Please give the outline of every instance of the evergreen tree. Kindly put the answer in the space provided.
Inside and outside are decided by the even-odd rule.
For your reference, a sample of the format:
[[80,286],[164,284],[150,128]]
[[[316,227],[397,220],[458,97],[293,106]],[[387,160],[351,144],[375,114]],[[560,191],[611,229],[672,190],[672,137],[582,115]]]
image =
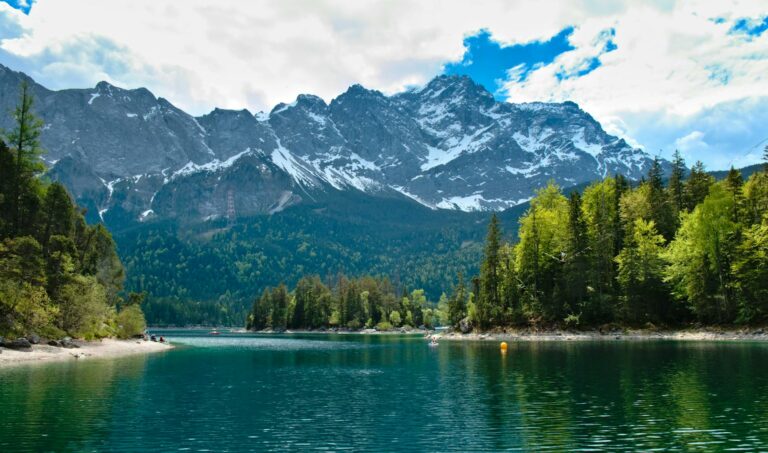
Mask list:
[[614,210],[613,209],[614,232],[614,251],[618,251],[622,249],[624,245],[624,240],[626,233],[620,214],[620,203],[624,194],[631,191],[630,185],[627,179],[623,175],[619,174],[614,177],[615,183]]
[[666,306],[666,296],[667,292],[663,280],[664,263],[662,256],[664,241],[663,237],[657,234],[653,221],[649,222],[638,218],[632,227],[632,234],[628,239],[627,244],[617,257],[618,269],[617,278],[621,286],[623,307],[622,313],[625,321],[638,324],[650,321],[656,322],[667,319]]
[[746,225],[753,225],[758,224],[762,221],[764,213],[768,212],[768,172],[755,172],[745,184],[742,191],[744,200],[745,219],[744,220]]
[[520,221],[519,241],[515,249],[515,267],[520,283],[522,300],[526,317],[551,323],[563,320],[565,308],[562,293],[562,276],[565,250],[567,249],[568,201],[561,193],[559,187],[551,182],[547,187],[538,191],[528,211]]
[[312,292],[312,283],[308,277],[302,277],[297,284],[294,293],[294,299],[295,303],[293,309],[290,322],[289,327],[296,329],[302,329],[307,327],[306,316],[307,307],[311,307],[314,296]]
[[735,321],[736,311],[732,265],[737,244],[734,243],[739,225],[733,221],[736,204],[734,195],[726,189],[723,183],[713,185],[708,196],[692,213],[683,216],[682,223],[675,238],[664,253],[669,265],[665,271],[665,279],[672,285],[673,293],[678,299],[684,301],[701,322],[727,323]]
[[726,186],[732,193],[736,194],[741,192],[742,186],[744,182],[740,171],[731,166],[725,180]]
[[28,227],[34,220],[34,212],[29,209],[31,200],[37,199],[34,189],[37,185],[35,177],[45,169],[38,158],[42,151],[39,146],[39,139],[43,123],[33,112],[33,98],[28,84],[25,80],[21,85],[20,92],[20,101],[14,112],[13,117],[15,124],[13,129],[5,136],[14,155],[14,176],[10,194],[10,205],[12,220],[12,232],[16,235],[21,234],[23,227]]
[[15,181],[15,170],[14,157],[11,151],[3,140],[0,140],[0,238],[11,237],[14,218],[14,212],[13,197]]
[[739,246],[737,257],[733,267],[736,284],[739,294],[739,311],[738,316],[740,321],[754,323],[768,321],[768,214],[765,214],[762,224],[752,225],[744,235],[743,241]]
[[282,282],[278,287],[274,288],[270,296],[271,308],[270,328],[279,331],[285,330],[287,325],[287,317],[288,313],[289,297],[287,289],[285,285]]
[[766,145],[763,151],[764,170],[767,174],[768,172],[768,145]]
[[583,308],[584,317],[586,322],[593,323],[606,321],[612,317],[615,303],[615,281],[616,264],[614,260],[617,253],[615,248],[617,231],[615,226],[617,221],[616,182],[615,178],[607,178],[601,182],[595,183],[585,189],[583,199],[582,208],[584,219],[586,223],[589,242],[589,252],[590,270],[587,275],[590,291],[590,298]]
[[478,324],[481,329],[485,329],[489,327],[498,316],[501,306],[499,290],[500,286],[499,275],[499,255],[501,240],[501,233],[498,220],[495,214],[493,214],[489,223],[486,239],[484,258],[481,268],[481,273],[480,278],[481,282],[480,293],[477,303]]
[[689,177],[686,181],[684,189],[685,193],[685,210],[690,212],[699,204],[704,201],[709,192],[710,187],[714,182],[714,178],[710,175],[706,173],[703,163],[698,160],[692,168]]
[[460,271],[457,276],[457,283],[449,300],[448,305],[448,316],[449,322],[452,327],[457,327],[460,321],[467,316],[466,306],[467,298],[467,292],[463,275]]
[[587,296],[587,280],[584,276],[588,274],[589,266],[588,258],[589,248],[589,240],[587,232],[587,226],[582,214],[582,200],[580,194],[574,191],[569,196],[567,245],[565,257],[564,278],[565,282],[563,294],[568,305],[567,309],[572,313],[579,313]]
[[[731,167],[725,179],[725,186],[733,195],[736,206],[733,212],[734,217],[733,221],[738,223],[743,222],[748,215],[746,208],[742,190],[743,190],[744,181],[740,171],[737,170],[733,167]],[[740,229],[735,232],[738,236]]]
[[649,171],[647,183],[650,189],[649,196],[652,218],[660,234],[668,241],[673,238],[676,227],[676,220],[675,213],[673,209],[673,203],[665,190],[663,182],[663,174],[660,159],[656,156]]
[[44,199],[42,211],[43,215],[40,242],[46,248],[49,238],[53,235],[58,235],[70,237],[74,234],[74,222],[75,212],[73,203],[68,193],[62,184],[55,182],[48,186]]
[[670,176],[668,188],[676,216],[677,214],[685,209],[685,195],[684,184],[686,169],[685,163],[679,151],[675,150],[673,157],[671,174]]

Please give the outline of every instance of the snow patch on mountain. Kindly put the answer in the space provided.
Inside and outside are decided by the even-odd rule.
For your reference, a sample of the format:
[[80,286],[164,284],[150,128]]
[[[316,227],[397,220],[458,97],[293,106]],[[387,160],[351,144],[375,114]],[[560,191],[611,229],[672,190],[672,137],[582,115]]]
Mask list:
[[293,178],[298,183],[310,187],[314,186],[316,182],[312,171],[302,163],[286,148],[282,145],[279,139],[277,139],[277,146],[271,154],[271,159],[277,166],[281,168]]
[[201,172],[217,172],[230,167],[236,163],[240,158],[251,153],[251,149],[247,147],[247,149],[223,161],[216,159],[213,160],[204,164],[197,164],[191,161],[177,171],[173,172],[169,180],[174,180],[180,177],[187,176]]

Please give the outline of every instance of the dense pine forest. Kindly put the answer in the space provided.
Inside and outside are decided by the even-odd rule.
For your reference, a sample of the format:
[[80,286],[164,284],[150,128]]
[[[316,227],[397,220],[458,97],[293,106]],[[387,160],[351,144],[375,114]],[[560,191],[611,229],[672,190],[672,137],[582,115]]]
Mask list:
[[128,337],[143,331],[145,324],[140,305],[143,296],[131,293],[126,300],[122,297],[124,270],[109,232],[101,225],[86,225],[83,212],[75,205],[63,184],[47,181],[41,176],[44,170],[39,139],[43,123],[33,115],[33,100],[25,83],[21,89],[20,102],[13,114],[16,127],[0,139],[0,335],[13,336],[36,334],[44,337],[57,338],[67,335],[89,339],[111,336]]
[[622,176],[610,177],[566,196],[554,182],[539,190],[519,223],[516,243],[504,242],[499,219],[493,214],[489,226],[479,275],[466,282],[460,273],[450,296],[443,294],[438,303],[428,302],[422,289],[398,295],[388,279],[365,277],[353,280],[341,275],[324,283],[320,277],[303,277],[291,293],[284,285],[265,290],[255,301],[246,325],[252,329],[319,328],[336,327],[352,329],[449,325],[464,331],[528,326],[540,328],[558,327],[585,328],[609,324],[639,327],[702,325],[758,324],[768,321],[768,147],[765,167],[744,181],[739,171],[732,169],[722,181],[716,181],[698,162],[689,171],[680,155],[676,152],[670,177],[665,180],[660,162],[656,160],[645,180],[633,186]]

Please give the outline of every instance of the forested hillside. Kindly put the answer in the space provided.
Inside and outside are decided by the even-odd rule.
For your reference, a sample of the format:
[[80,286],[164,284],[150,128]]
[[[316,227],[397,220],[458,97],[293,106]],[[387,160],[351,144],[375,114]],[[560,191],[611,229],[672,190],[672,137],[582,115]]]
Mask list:
[[65,335],[88,339],[115,335],[126,337],[143,331],[144,319],[139,304],[142,296],[132,295],[127,301],[122,298],[124,271],[110,233],[100,224],[87,226],[82,211],[73,202],[65,187],[59,183],[51,183],[39,178],[43,171],[39,139],[42,125],[32,112],[33,100],[25,83],[21,89],[20,103],[13,114],[15,127],[0,140],[0,335],[15,336],[34,334],[55,338]]
[[450,284],[457,272],[475,268],[481,256],[486,215],[446,211],[433,211],[416,204],[394,199],[373,200],[363,194],[358,199],[349,197],[334,204],[297,206],[273,215],[241,219],[233,225],[211,222],[180,232],[174,224],[119,233],[117,238],[128,273],[127,286],[132,291],[146,291],[149,296],[144,308],[151,324],[217,324],[240,325],[251,306],[254,294],[282,282],[294,286],[304,274],[320,274],[324,281],[342,272],[353,277],[368,274],[388,277],[398,293],[422,287],[429,297],[436,300]]

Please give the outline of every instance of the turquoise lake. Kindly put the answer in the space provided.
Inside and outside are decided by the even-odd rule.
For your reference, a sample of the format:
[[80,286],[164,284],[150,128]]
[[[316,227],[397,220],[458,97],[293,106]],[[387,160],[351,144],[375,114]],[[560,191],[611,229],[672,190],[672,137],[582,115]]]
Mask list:
[[164,332],[179,348],[152,356],[28,366],[0,370],[0,451],[350,451],[377,451],[632,450],[768,451],[768,344],[748,343],[625,341],[541,343],[511,343],[507,355],[500,354],[497,343],[443,341],[438,347],[429,347],[421,336],[376,336],[325,334],[278,335],[230,334],[214,337],[191,331]]

